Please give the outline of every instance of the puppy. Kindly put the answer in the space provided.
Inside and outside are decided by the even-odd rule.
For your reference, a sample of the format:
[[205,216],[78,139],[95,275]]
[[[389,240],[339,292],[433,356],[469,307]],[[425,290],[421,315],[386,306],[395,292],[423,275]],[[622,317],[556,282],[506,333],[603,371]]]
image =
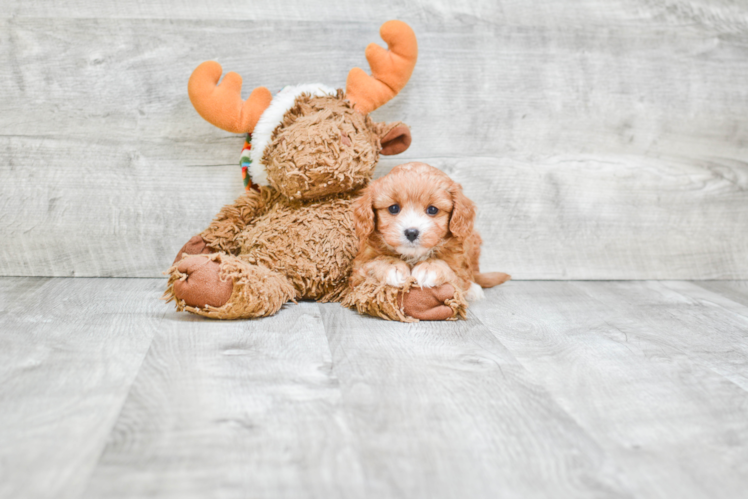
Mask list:
[[351,281],[353,287],[371,277],[394,287],[400,287],[412,276],[420,287],[437,287],[448,283],[460,287],[469,301],[483,298],[482,288],[497,286],[511,278],[505,273],[479,273],[479,262],[481,238],[474,229],[475,205],[463,194],[462,187],[439,170],[424,163],[413,162],[395,167],[389,174],[371,183],[353,206],[356,232],[360,242],[359,252],[354,260]]

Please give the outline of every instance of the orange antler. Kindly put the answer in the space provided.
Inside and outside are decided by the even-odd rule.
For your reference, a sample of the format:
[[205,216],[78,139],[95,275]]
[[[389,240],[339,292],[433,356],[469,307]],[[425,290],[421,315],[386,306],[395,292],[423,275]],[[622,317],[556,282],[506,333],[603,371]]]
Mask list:
[[195,109],[206,121],[224,130],[235,133],[251,133],[265,109],[269,106],[273,96],[266,87],[256,87],[246,101],[242,101],[241,97],[242,77],[236,73],[232,72],[227,73],[221,84],[217,85],[222,73],[222,68],[220,64],[214,61],[207,61],[199,65],[193,72],[188,83],[188,94]]
[[361,68],[353,68],[349,73],[347,78],[346,89],[347,98],[355,105],[355,109],[366,114],[378,108],[394,97],[407,83],[413,71],[418,53],[417,41],[413,31],[405,22],[394,20],[383,24],[380,29],[380,36],[388,45],[388,51],[373,43],[369,44],[365,53],[373,74],[369,77]]

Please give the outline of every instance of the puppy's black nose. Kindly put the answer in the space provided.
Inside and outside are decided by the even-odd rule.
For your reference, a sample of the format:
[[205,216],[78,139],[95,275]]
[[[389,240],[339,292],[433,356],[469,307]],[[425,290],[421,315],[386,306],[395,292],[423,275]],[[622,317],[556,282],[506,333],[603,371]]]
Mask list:
[[404,233],[407,239],[411,242],[412,242],[418,237],[419,233],[418,229],[413,228],[409,228],[404,230]]

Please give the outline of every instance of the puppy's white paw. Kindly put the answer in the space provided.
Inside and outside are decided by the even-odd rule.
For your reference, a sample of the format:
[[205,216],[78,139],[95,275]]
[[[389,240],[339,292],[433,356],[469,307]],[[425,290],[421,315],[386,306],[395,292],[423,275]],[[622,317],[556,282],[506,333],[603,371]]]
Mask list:
[[386,278],[386,283],[391,286],[395,287],[399,287],[403,285],[407,277],[407,276],[402,269],[396,266],[393,266],[388,270]]
[[485,296],[484,292],[481,286],[476,283],[471,283],[470,287],[466,293],[465,297],[467,301],[472,302],[482,300]]
[[413,270],[412,275],[420,286],[428,288],[437,286],[443,283],[438,283],[437,278],[438,274],[435,270],[431,269],[426,265],[418,265]]

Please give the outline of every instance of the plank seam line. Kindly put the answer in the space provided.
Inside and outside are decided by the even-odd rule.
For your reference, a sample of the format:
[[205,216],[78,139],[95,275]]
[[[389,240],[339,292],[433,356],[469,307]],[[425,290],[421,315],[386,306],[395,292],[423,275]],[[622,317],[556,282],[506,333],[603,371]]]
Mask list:
[[[103,444],[99,452],[94,465],[89,472],[87,477],[83,483],[82,491],[74,496],[82,497],[91,485],[94,473],[98,469],[109,442],[109,439],[121,418],[125,405],[129,398],[134,385],[149,354],[152,350],[156,332],[151,335],[151,337],[149,345],[141,359],[127,388],[126,394],[124,396],[114,418],[112,420],[112,424],[107,434],[107,439],[103,440]],[[164,311],[159,318],[159,322],[162,323],[168,311]]]

